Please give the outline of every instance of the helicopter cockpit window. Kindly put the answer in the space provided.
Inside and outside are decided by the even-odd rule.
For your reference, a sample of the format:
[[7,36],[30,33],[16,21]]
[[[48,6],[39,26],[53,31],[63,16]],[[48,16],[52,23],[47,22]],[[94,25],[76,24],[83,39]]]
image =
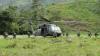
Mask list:
[[55,25],[51,25],[51,27],[49,29],[54,32],[57,32],[61,33],[61,31],[59,27]]

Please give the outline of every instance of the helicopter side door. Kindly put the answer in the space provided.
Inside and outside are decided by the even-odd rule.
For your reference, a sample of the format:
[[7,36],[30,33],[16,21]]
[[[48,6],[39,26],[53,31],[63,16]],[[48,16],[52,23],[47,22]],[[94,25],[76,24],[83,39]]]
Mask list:
[[45,23],[41,28],[41,34],[42,36],[46,36],[47,34],[47,25]]

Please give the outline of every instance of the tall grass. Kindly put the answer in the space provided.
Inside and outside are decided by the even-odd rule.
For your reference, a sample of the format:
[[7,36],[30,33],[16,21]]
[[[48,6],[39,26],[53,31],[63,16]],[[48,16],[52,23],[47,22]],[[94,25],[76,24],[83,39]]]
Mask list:
[[[100,55],[99,51],[100,53],[100,38],[99,40],[100,35],[98,38],[92,37],[93,38],[87,37],[83,37],[85,36],[80,37],[74,36],[69,37],[63,36],[65,37],[51,38],[52,37],[44,38],[42,37],[38,38],[40,37],[30,38],[25,38],[21,39],[23,38],[11,39],[0,39],[0,56],[98,56]],[[69,42],[69,38],[71,41],[72,42]]]

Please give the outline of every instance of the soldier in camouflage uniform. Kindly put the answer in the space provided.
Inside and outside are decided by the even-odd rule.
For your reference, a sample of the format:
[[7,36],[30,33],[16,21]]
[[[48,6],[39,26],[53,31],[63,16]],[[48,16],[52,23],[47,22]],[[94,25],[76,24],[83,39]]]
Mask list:
[[95,35],[96,38],[99,34],[97,32],[96,31],[94,35]]
[[80,31],[79,33],[78,31],[77,36],[80,37],[81,33],[80,35]]
[[14,31],[13,35],[13,39],[17,38],[16,37],[16,33]]
[[31,33],[29,32],[27,32],[28,38],[32,37],[31,36]]
[[8,37],[8,33],[6,32],[5,31],[3,37],[4,35],[4,39],[6,39]]
[[66,34],[67,38],[69,35],[68,31]]
[[91,37],[92,35],[92,33],[90,32],[88,32],[88,36]]

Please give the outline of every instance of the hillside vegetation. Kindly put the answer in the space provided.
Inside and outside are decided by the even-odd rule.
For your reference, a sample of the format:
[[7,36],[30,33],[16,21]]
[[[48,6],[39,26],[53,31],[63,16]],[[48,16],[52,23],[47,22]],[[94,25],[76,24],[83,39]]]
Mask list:
[[[96,2],[94,1],[95,2],[91,2],[85,1],[87,2],[80,1],[79,2],[75,2],[66,4],[55,4],[49,5],[47,9],[50,11],[49,18],[50,16],[50,20],[56,20],[54,21],[58,20],[65,21],[70,21],[68,25],[68,22],[61,22],[65,24],[67,28],[73,28],[71,30],[75,29],[73,30],[77,29],[75,30],[89,31],[96,31],[100,30],[100,26],[99,28],[100,22],[99,23],[100,19],[98,18],[100,18],[100,14],[97,14],[95,9],[96,9],[95,5],[96,7]],[[74,21],[76,22],[71,22]],[[57,17],[58,15],[58,19]]]
[[[32,22],[32,26],[35,30],[36,29],[38,24],[42,24],[37,21],[44,18],[45,18],[53,22],[55,21],[59,21],[54,23],[58,25],[63,29],[61,30],[65,32],[68,31],[83,31],[87,32],[88,31],[95,32],[99,32],[100,30],[100,21],[99,23],[100,19],[99,20],[100,16],[100,1],[98,0],[73,0],[69,1],[65,0],[67,1],[61,0],[63,1],[57,0],[53,1],[53,0],[51,2],[43,0],[41,0],[41,2],[38,1],[40,0],[32,0],[32,2],[28,4],[29,3],[22,3],[24,1],[20,0],[22,1],[16,1],[18,5],[19,2],[20,3],[23,5],[20,5],[19,3],[18,7],[17,5],[11,5],[15,2],[12,2],[12,4],[10,4],[7,8],[3,9],[0,10],[0,22],[1,20],[0,24],[1,28],[0,29],[0,33],[5,32],[3,31],[11,32],[15,32],[22,33],[28,31],[32,31],[30,27],[30,21]],[[24,0],[26,1],[28,0]],[[4,5],[3,7],[5,7]]]

